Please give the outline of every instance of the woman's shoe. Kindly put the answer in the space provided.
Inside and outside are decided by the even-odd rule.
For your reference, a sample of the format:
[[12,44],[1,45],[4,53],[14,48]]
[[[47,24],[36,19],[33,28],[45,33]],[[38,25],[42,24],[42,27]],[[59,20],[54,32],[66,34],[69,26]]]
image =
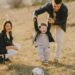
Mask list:
[[7,62],[11,62],[12,61],[8,58],[4,60]]
[[2,64],[4,62],[2,56],[0,56],[0,63]]

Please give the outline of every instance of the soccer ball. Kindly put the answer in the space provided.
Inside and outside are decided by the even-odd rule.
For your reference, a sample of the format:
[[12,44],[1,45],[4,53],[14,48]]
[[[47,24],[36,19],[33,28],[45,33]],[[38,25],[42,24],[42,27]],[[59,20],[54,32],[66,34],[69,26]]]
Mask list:
[[39,68],[34,68],[32,71],[32,75],[44,75],[44,73],[43,69]]

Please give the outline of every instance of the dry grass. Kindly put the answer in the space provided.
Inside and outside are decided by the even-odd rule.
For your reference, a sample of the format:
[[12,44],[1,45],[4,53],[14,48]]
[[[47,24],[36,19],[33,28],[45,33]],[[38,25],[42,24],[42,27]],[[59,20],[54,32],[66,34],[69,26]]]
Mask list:
[[[67,33],[66,31],[64,41],[63,45],[64,44],[62,52],[62,54],[61,58],[60,63],[57,64],[52,62],[51,63],[47,68],[41,65],[40,62],[35,61],[37,60],[37,51],[32,43],[32,36],[34,32],[33,25],[32,14],[35,9],[39,7],[30,7],[28,8],[19,9],[9,10],[5,10],[1,9],[0,12],[0,28],[2,28],[3,24],[7,18],[6,18],[7,16],[5,15],[8,15],[8,18],[12,21],[14,26],[13,28],[13,32],[15,40],[21,44],[22,46],[23,47],[19,50],[17,55],[12,58],[12,63],[8,64],[4,64],[2,65],[1,63],[0,68],[0,75],[31,75],[31,70],[36,67],[42,67],[44,69],[45,73],[45,75],[75,75],[75,26],[73,27],[68,27],[67,29]],[[55,47],[53,43],[51,46],[51,58],[50,56],[51,61],[53,61],[55,53]],[[46,12],[43,17],[43,15],[39,17],[40,22],[46,22],[47,16]],[[71,8],[71,7],[69,8],[73,11]],[[75,16],[72,14],[71,12],[72,16]]]

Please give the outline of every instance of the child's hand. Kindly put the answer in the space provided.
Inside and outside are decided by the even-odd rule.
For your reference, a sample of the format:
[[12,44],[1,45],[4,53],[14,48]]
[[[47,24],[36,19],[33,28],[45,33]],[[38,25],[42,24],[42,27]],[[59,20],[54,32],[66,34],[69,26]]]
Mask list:
[[36,15],[33,19],[33,21],[36,21],[37,20],[37,16]]

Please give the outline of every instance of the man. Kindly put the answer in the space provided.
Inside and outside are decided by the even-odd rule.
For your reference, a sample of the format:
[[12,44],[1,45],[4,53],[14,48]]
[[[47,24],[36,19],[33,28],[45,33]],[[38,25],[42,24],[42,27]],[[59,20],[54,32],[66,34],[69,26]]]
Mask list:
[[55,62],[59,62],[58,61],[60,57],[61,52],[61,48],[63,40],[64,32],[66,32],[66,25],[68,14],[68,10],[66,6],[62,3],[62,0],[52,0],[52,3],[49,3],[43,7],[39,9],[35,10],[34,17],[38,18],[38,15],[43,14],[45,12],[47,12],[49,15],[49,23],[51,24],[51,28],[55,28],[56,30],[56,35],[54,36],[56,36],[55,40],[57,44],[56,54],[55,61]]

